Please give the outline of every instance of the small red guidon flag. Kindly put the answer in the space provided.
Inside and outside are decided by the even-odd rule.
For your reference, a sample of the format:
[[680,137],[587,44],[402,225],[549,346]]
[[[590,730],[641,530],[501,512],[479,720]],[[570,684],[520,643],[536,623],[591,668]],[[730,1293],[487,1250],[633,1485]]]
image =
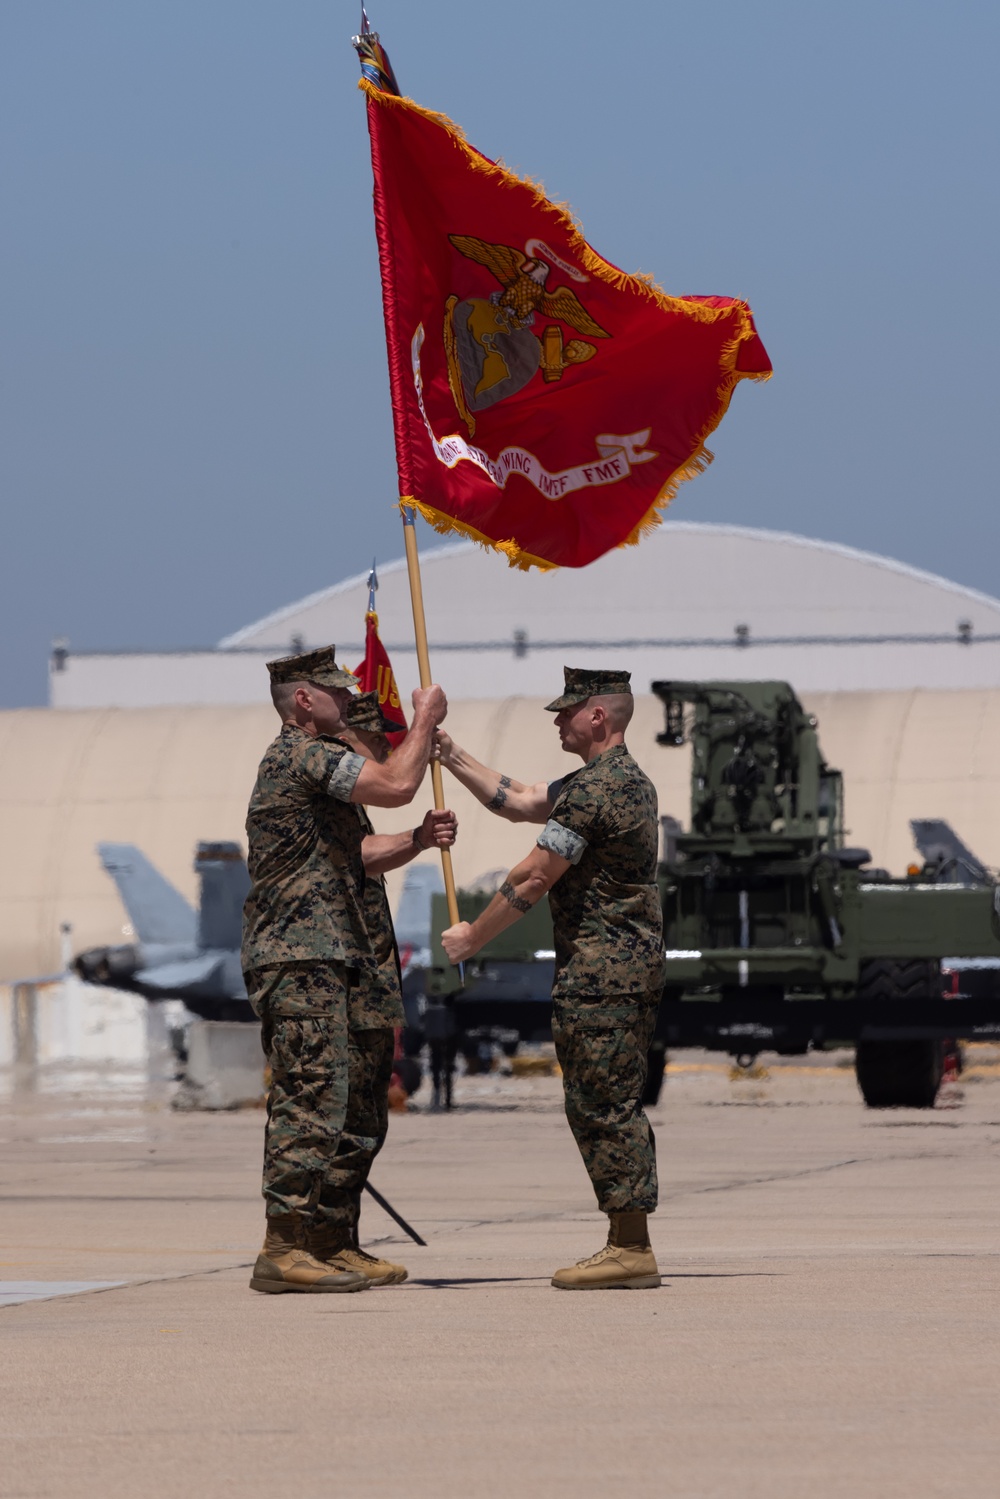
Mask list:
[[728,297],[667,295],[652,282],[620,271],[589,247],[569,213],[547,200],[540,190],[474,150],[453,123],[390,91],[395,80],[373,32],[356,39],[362,59],[374,174],[374,193],[401,498],[441,532],[457,531],[502,551],[518,567],[584,566],[615,546],[634,543],[658,518],[680,484],[712,461],[705,441],[722,419],[738,381],[767,378],[772,370],[746,302]]
[[357,677],[361,693],[376,690],[383,715],[399,726],[386,736],[395,749],[407,735],[407,725],[397,685],[387,652],[379,637],[378,630],[378,614],[370,609],[366,614],[365,658],[353,673]]

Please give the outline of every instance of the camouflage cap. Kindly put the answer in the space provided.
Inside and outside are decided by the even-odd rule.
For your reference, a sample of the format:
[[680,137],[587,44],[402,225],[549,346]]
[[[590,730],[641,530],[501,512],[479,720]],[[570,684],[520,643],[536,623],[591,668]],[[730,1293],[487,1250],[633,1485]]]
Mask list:
[[338,666],[335,659],[335,646],[331,645],[308,652],[276,659],[266,663],[272,684],[295,682],[311,682],[323,687],[353,688],[357,686],[356,678],[350,673]]
[[546,711],[557,712],[564,708],[581,704],[593,696],[619,694],[631,694],[630,673],[622,670],[593,670],[564,667],[564,693],[546,706]]
[[377,690],[371,690],[352,697],[346,707],[345,720],[350,728],[377,734],[387,734],[399,730],[399,725],[386,717],[381,708]]

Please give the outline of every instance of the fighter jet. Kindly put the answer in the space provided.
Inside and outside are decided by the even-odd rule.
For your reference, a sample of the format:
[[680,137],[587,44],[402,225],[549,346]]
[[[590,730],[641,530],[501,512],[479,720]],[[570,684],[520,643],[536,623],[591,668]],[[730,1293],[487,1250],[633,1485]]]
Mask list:
[[206,1020],[254,1020],[247,997],[240,964],[242,906],[251,885],[240,845],[230,842],[199,842],[194,865],[202,885],[198,912],[133,844],[101,843],[96,847],[104,868],[117,885],[136,940],[128,944],[91,948],[79,954],[73,963],[77,973],[87,981],[138,992],[150,999],[180,999],[191,1012]]

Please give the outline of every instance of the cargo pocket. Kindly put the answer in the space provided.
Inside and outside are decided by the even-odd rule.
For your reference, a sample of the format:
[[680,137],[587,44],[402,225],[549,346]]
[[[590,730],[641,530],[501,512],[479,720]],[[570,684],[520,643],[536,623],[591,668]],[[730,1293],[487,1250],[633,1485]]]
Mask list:
[[555,1000],[554,1005],[554,1015],[560,1027],[569,1034],[616,1031],[635,1032],[644,1016],[646,1006],[635,1000],[617,997],[613,1000],[598,998],[586,998],[569,1001]]
[[558,1001],[554,1004],[553,1035],[563,1075],[567,1115],[575,1133],[620,1123],[634,1115],[645,1081],[645,1005],[634,999],[615,997],[614,1003],[603,999]]
[[252,971],[245,976],[248,1000],[254,1013],[259,1019],[263,1019],[266,1002],[288,971],[289,965],[285,964],[277,967]]
[[272,1017],[271,1066],[272,1070],[271,1129],[282,1126],[298,1141],[326,1140],[335,1143],[344,1124],[348,1098],[348,1058],[346,1029],[341,1018],[289,1017]]

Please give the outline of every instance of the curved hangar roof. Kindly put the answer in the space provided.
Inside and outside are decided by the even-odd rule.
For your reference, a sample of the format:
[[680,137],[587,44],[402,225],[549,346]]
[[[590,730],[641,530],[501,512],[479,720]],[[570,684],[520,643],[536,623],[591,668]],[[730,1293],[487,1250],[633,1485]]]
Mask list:
[[[502,558],[465,541],[428,550],[421,559],[433,672],[456,698],[546,694],[560,683],[562,663],[627,666],[640,692],[655,678],[783,678],[806,690],[1000,685],[1000,600],[880,556],[791,534],[733,526],[668,521],[636,548],[618,549],[584,570],[524,573],[506,568]],[[280,653],[333,641],[348,664],[361,655],[368,575],[362,573],[286,607],[223,639],[219,648]],[[378,608],[381,633],[404,693],[417,682],[405,561],[397,560],[379,568]]]

